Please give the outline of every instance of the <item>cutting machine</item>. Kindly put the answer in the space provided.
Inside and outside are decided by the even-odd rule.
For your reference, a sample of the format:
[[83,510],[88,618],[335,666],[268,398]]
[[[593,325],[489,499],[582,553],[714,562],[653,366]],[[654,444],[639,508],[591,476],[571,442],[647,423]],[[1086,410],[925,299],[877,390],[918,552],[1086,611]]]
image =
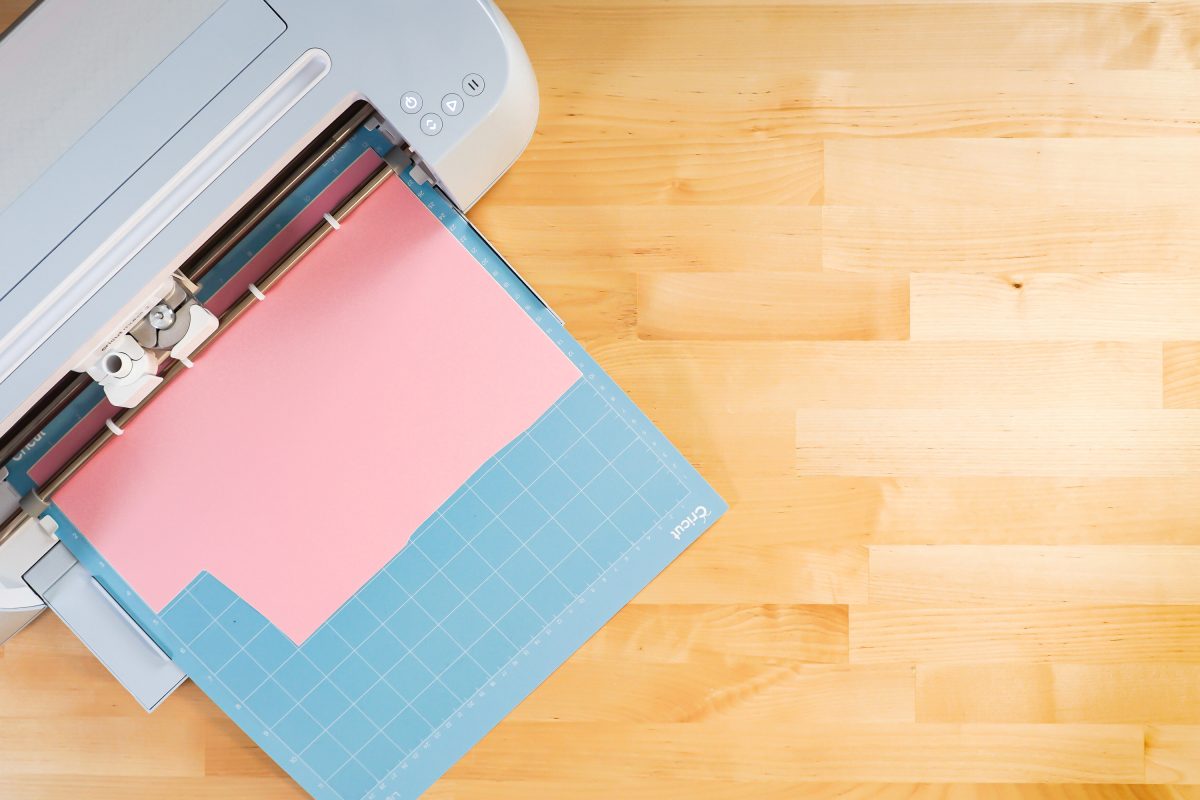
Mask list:
[[[530,140],[539,108],[535,76],[516,33],[490,0],[183,0],[123,0],[119,3],[42,0],[0,40],[0,475],[0,644],[50,605],[149,710],[183,680],[183,674],[58,541],[54,521],[44,514],[56,488],[156,395],[213,337],[329,231],[389,173],[403,169],[466,212],[508,168]],[[331,182],[315,224],[284,229],[281,255],[255,278],[248,295],[221,303],[201,290],[211,270],[348,142],[365,130],[372,134],[378,170]],[[11,484],[9,468],[39,444],[51,423],[80,396],[101,386],[107,414],[76,442],[59,442],[65,453],[35,488],[22,491]]]
[[[48,608],[71,629],[148,712],[189,678],[314,798],[411,800],[427,788],[726,511],[725,502],[573,338],[558,318],[464,215],[517,158],[533,134],[538,108],[535,78],[520,41],[490,0],[42,0],[0,40],[0,644]],[[356,380],[377,366],[405,384]],[[492,431],[507,402],[516,428]],[[300,596],[326,598],[294,619]]]

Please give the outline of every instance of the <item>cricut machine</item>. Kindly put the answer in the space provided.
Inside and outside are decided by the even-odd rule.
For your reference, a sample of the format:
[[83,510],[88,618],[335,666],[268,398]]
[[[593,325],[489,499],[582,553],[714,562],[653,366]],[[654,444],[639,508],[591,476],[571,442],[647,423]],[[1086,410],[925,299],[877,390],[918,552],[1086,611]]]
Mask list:
[[[406,798],[418,796],[720,516],[725,503],[572,337],[559,319],[464,216],[530,142],[539,109],[535,77],[518,37],[490,0],[121,0],[41,0],[0,41],[0,645],[48,607],[77,635],[144,708],[151,711],[189,677],[308,792],[317,798]],[[303,439],[281,426],[255,448],[221,449],[223,438],[195,432],[233,408],[256,434],[264,421],[283,425],[300,398],[311,403]],[[225,509],[268,470],[282,440],[297,440],[292,472],[254,525]],[[282,372],[264,378],[256,333],[270,319],[275,343],[300,348],[287,373],[290,389],[255,417]],[[307,511],[329,515],[298,545],[297,526],[277,524],[282,511],[295,512],[295,472],[315,479]],[[371,370],[389,371],[400,354],[429,364],[398,390],[416,411],[402,415]],[[355,439],[319,422],[345,401],[360,411],[373,404],[381,424]],[[281,323],[278,313],[313,276],[374,275],[330,285]],[[311,341],[320,341],[323,361],[349,364],[340,382],[308,378]],[[229,544],[218,564],[187,562],[180,550],[212,552],[217,539]],[[435,466],[447,477],[440,489],[393,500],[429,480]],[[238,403],[230,402],[226,369],[244,363]],[[201,385],[215,388],[201,405],[172,405]],[[301,619],[288,616],[319,594],[329,601]],[[378,509],[369,537],[349,524]],[[125,468],[109,466],[134,452],[157,454]],[[375,305],[374,287],[387,284],[394,302]],[[380,458],[350,478],[369,446]],[[268,583],[301,566],[309,579]],[[152,450],[181,430],[187,444]],[[102,528],[123,543],[120,552],[104,544]],[[445,434],[414,446],[437,422]],[[224,476],[255,464],[236,486]],[[344,338],[351,360],[327,346]],[[332,333],[316,322],[339,314]],[[476,444],[470,463],[451,463]]]
[[[29,11],[0,42],[0,465],[21,454],[54,414],[91,382],[103,384],[112,406],[136,409],[161,382],[165,362],[183,363],[217,326],[217,318],[192,296],[206,266],[358,126],[375,126],[394,144],[393,163],[413,165],[462,211],[468,209],[513,163],[532,136],[538,110],[536,80],[521,44],[508,22],[489,0],[356,0],[334,4],[310,0],[126,0],[120,3],[44,0]],[[31,524],[0,546],[0,643],[39,613],[45,604],[21,577],[55,541],[47,521],[40,532]],[[12,515],[19,497],[7,484],[0,486],[0,518]],[[39,515],[44,498],[26,497],[26,510]]]

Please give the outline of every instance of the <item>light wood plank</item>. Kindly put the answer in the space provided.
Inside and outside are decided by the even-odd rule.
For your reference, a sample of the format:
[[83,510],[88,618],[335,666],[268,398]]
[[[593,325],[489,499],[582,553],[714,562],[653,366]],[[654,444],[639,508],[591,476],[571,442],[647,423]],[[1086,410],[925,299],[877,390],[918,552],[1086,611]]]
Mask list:
[[1090,276],[1047,274],[1007,276],[914,274],[911,278],[911,335],[914,340],[1107,340],[1112,341],[1188,339],[1200,338],[1200,316],[1194,312],[1200,305],[1200,275],[1170,275],[1137,273]]
[[702,419],[671,433],[679,440],[682,432],[699,444],[684,452],[735,507],[722,521],[721,536],[740,541],[748,538],[774,548],[806,543],[825,545],[886,544],[1085,544],[1194,545],[1200,543],[1200,517],[1196,513],[1194,499],[1200,491],[1199,478],[1079,478],[981,477],[877,477],[774,474],[776,460],[787,458],[787,470],[793,462],[785,456],[764,453],[757,462],[753,448],[740,457],[708,425],[711,421]]
[[[491,763],[508,763],[511,777],[533,780],[545,779],[570,768],[581,784],[603,775],[606,780],[662,779],[768,781],[845,781],[954,782],[966,774],[988,781],[1115,782],[1143,780],[1142,729],[1138,726],[1071,725],[1053,726],[1019,725],[951,725],[843,724],[798,726],[786,736],[751,725],[680,724],[631,726],[607,723],[514,723],[494,731],[450,773],[455,778],[485,778]],[[522,758],[532,747],[539,758]]]
[[[549,64],[538,72],[543,84],[543,131],[552,138],[578,142],[608,137],[617,124],[632,137],[653,137],[668,125],[688,140],[712,137],[714,125],[750,136],[764,128],[801,136],[840,137],[1062,137],[1189,136],[1200,130],[1200,116],[1191,99],[1200,92],[1200,77],[1193,71],[1081,69],[1014,70],[963,65],[949,82],[942,71],[934,68],[841,70],[835,68],[802,70],[710,69],[685,62],[659,62],[654,70],[606,70],[604,92],[580,92],[574,82],[579,72],[572,64]],[[673,99],[686,96],[686,108]]]
[[[1200,543],[1200,517],[1196,513],[1194,498],[1200,490],[1200,478],[1110,478],[956,477],[873,477],[776,474],[779,469],[792,472],[794,455],[749,448],[743,453],[730,449],[734,436],[712,428],[713,420],[700,418],[671,431],[671,435],[698,443],[684,452],[735,506],[719,527],[722,536],[741,541],[748,537],[772,547],[799,543],[832,544],[1091,544],[1194,545]],[[770,424],[750,414],[747,420]]]
[[917,717],[920,722],[971,723],[1143,723],[1200,724],[1200,664],[1064,664],[1058,663],[1008,664],[924,664],[917,666]]
[[908,282],[889,276],[862,276],[811,274],[781,275],[776,274],[750,275],[735,273],[663,273],[638,276],[638,336],[647,339],[711,340],[802,339],[903,339],[908,337]]
[[793,800],[801,797],[811,800],[1194,800],[1200,796],[1200,786],[1161,786],[1101,784],[1055,784],[833,783],[762,781],[749,782],[681,779],[627,780],[613,776],[597,776],[585,785],[571,781],[517,781],[447,778],[442,780],[425,796],[432,800],[466,800],[476,798],[491,800],[525,800],[529,797],[571,797],[580,800],[608,800],[617,796],[631,800]]
[[1164,372],[1163,380],[1164,406],[1170,408],[1200,408],[1200,342],[1168,342],[1163,345]]
[[[651,140],[630,137],[622,131],[607,130],[585,145],[535,139],[522,157],[520,179],[500,182],[493,203],[541,206],[568,201],[583,206],[602,205],[619,196],[624,203],[635,206],[665,204],[726,206],[732,203],[749,206],[807,205],[820,203],[824,186],[822,141],[812,137],[781,136],[750,142],[737,131],[714,129],[708,141],[696,141],[680,148],[678,134],[668,124]],[[580,159],[580,151],[587,151],[587,158]]]
[[4,30],[16,22],[18,18],[26,9],[31,4],[26,0],[3,0],[0,4],[0,31]]
[[695,399],[696,411],[712,418],[765,409],[836,408],[894,409],[1067,408],[1159,408],[1163,405],[1162,348],[1158,343],[1146,343],[836,342],[805,342],[653,341],[626,339],[596,349],[593,354],[619,383],[631,387],[639,403],[668,410],[684,388]]
[[[798,724],[860,722],[912,722],[914,718],[914,680],[912,667],[891,665],[860,667],[815,665],[776,659],[736,658],[720,655],[679,663],[632,661],[616,664],[576,659],[558,670],[542,687],[511,714],[514,721],[621,722],[655,723],[678,722],[716,722],[733,725],[749,724],[789,729]],[[605,684],[610,690],[595,690]]]
[[871,533],[871,541],[882,544],[1041,544],[1054,545],[1107,544],[1174,544],[1191,545],[1200,543],[1200,516],[1196,514],[1195,498],[1200,495],[1200,478],[1109,478],[955,477],[939,478],[921,477],[877,480],[877,492],[872,493],[860,479],[824,479],[821,486],[846,486],[842,514],[849,518],[849,507],[857,497],[863,506],[878,508],[878,516]]
[[0,775],[11,777],[23,775],[69,774],[79,776],[197,777],[204,775],[203,731],[199,725],[181,725],[178,719],[151,716],[140,718],[78,718],[65,723],[53,717],[26,719],[6,717],[4,721],[4,747],[0,749]]
[[1110,207],[1128,200],[1130,187],[1138,186],[1138,205],[1194,205],[1200,198],[1200,187],[1189,178],[1200,166],[1200,141],[1185,138],[1039,139],[897,139],[827,139],[824,148],[824,204],[848,206],[938,206],[973,205],[1035,207]]
[[284,775],[271,778],[246,778],[211,775],[195,778],[166,778],[143,776],[135,778],[103,776],[80,776],[58,774],[51,776],[0,776],[0,796],[17,800],[45,800],[49,798],[86,798],[90,800],[129,800],[133,798],[169,798],[173,800],[223,800],[249,798],[256,800],[305,800],[311,797]]
[[1131,662],[1200,663],[1200,606],[1095,606],[980,608],[897,608],[858,606],[850,608],[850,663],[855,664],[881,663],[1032,662],[1120,663]]
[[1040,272],[1067,273],[1098,273],[1128,271],[1190,273],[1200,255],[1200,210],[1193,205],[1164,206],[1120,205],[1126,198],[1112,198],[1111,207],[1092,208],[1068,207],[1048,212],[1039,204],[1016,207],[992,207],[975,203],[964,205],[874,206],[826,206],[823,210],[821,240],[824,269],[860,272],[929,273],[953,272],[1027,276]]
[[797,412],[797,469],[801,475],[950,476],[969,475],[986,476],[1105,477],[1120,476],[1200,476],[1200,413],[1188,410],[1154,411],[961,411],[809,409]]
[[[757,2],[732,4],[708,2],[635,2],[511,0],[504,5],[526,37],[526,44],[536,62],[616,71],[645,63],[650,53],[657,63],[769,69],[783,71],[802,69],[939,69],[955,76],[956,69],[986,67],[1021,69],[1191,69],[1192,63],[1187,45],[1193,17],[1191,7],[1177,9],[1130,1],[1069,3],[1049,2],[1014,2],[997,5],[957,2],[890,3],[886,2]],[[577,24],[562,25],[561,14],[577,14]]]
[[[722,520],[723,537],[741,541],[749,540],[767,547],[810,545],[825,547],[857,546],[873,539],[881,529],[879,516],[885,481],[876,479],[808,477],[776,477],[755,481],[743,472],[740,464],[718,459],[714,461],[702,452],[697,461],[705,464],[714,484],[726,499],[736,504]],[[887,531],[898,537],[899,532]]]
[[1166,605],[1200,605],[1200,546],[1033,546],[948,545],[942,546],[874,546],[870,548],[868,597],[871,603],[940,606],[1076,604],[1096,603]]
[[683,663],[706,654],[776,658],[815,663],[845,663],[847,659],[847,609],[843,605],[658,605],[636,604],[625,608],[578,652],[577,658],[602,660],[629,659],[670,663]]
[[632,603],[809,604],[842,604],[867,602],[867,553],[864,547],[796,543],[783,537],[777,542],[748,541],[735,535],[705,537],[689,550],[689,558],[676,561],[634,599]]
[[1146,783],[1200,783],[1200,725],[1185,726],[1156,725],[1146,728]]
[[617,205],[565,208],[558,206],[509,206],[485,200],[472,215],[472,220],[518,271],[539,275],[539,285],[578,263],[581,251],[588,254],[588,262],[598,268],[637,273],[694,271],[741,272],[816,272],[822,268],[822,209],[815,206],[666,205],[643,207]]

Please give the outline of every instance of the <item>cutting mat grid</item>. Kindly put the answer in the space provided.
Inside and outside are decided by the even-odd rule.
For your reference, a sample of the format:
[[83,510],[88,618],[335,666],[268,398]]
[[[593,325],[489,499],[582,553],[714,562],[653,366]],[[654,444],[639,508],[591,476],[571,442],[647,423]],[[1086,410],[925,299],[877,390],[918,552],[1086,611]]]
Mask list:
[[[290,751],[289,763],[306,766],[340,797],[359,797],[398,778],[425,743],[492,682],[519,662],[519,657],[636,546],[644,534],[678,513],[687,489],[663,458],[646,444],[585,378],[527,431],[487,463],[415,534],[408,545],[367,585],[299,648],[214,577],[203,573],[160,615],[162,620],[209,672],[198,680],[222,684],[258,722],[263,736],[273,737]],[[338,534],[353,540],[352,516]]]

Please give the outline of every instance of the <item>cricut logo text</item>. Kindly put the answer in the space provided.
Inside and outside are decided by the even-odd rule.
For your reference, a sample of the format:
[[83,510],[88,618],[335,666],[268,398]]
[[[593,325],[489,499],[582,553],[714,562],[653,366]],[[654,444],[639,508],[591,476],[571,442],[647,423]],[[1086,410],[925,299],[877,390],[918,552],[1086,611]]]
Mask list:
[[674,539],[679,540],[684,532],[706,521],[709,515],[708,509],[705,506],[701,505],[695,508],[692,512],[677,524],[671,533]]
[[45,436],[45,431],[40,432],[31,440],[16,454],[11,459],[12,461],[17,462],[21,461]]

